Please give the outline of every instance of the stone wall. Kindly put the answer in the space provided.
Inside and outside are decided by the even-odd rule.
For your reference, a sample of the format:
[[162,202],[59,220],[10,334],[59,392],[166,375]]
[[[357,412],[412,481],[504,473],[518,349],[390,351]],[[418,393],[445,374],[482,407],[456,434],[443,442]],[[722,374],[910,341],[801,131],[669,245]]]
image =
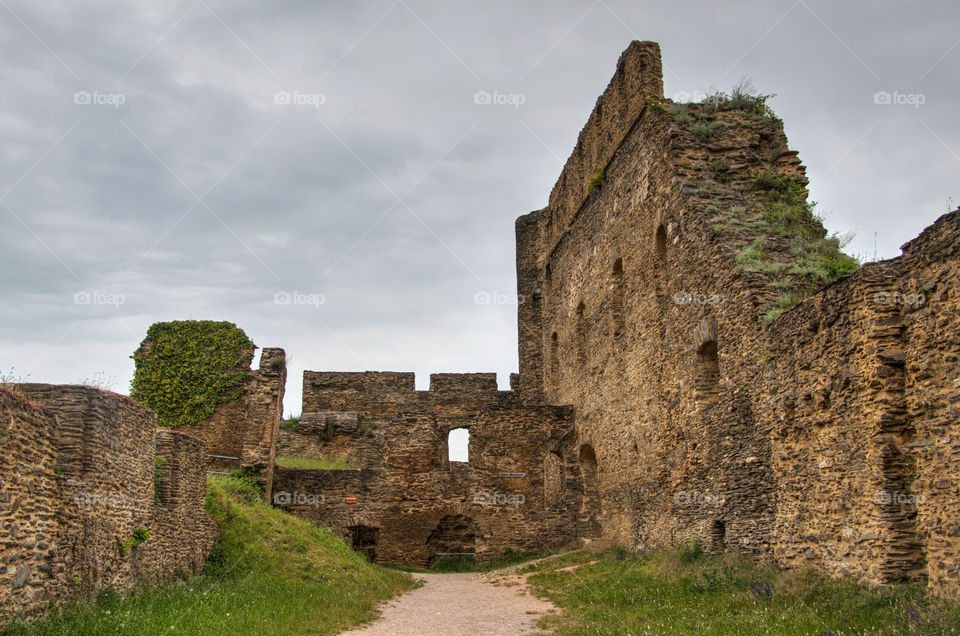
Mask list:
[[[273,454],[275,450],[282,414],[286,375],[285,351],[280,348],[266,348],[262,351],[258,369],[250,369],[254,351],[250,350],[244,363],[238,369],[246,374],[238,397],[219,405],[213,415],[194,424],[178,426],[176,430],[205,441],[206,446],[208,468],[225,472],[250,469],[259,471],[261,483],[268,495],[272,487]],[[149,342],[145,340],[140,350],[149,350]]]
[[959,214],[946,215],[907,246],[900,258],[864,266],[859,272],[818,294],[775,322],[768,333],[771,365],[767,378],[766,418],[773,422],[773,465],[778,477],[778,505],[773,547],[777,560],[790,565],[813,563],[832,574],[850,574],[871,584],[927,578],[935,591],[956,593],[959,572],[956,480],[960,451],[956,441],[960,383],[956,371],[960,353],[957,306]]
[[[957,362],[960,357],[956,306],[958,213],[949,214],[904,247],[903,257],[867,266],[823,289],[767,326],[760,321],[804,266],[787,237],[764,235],[763,250],[780,264],[749,267],[739,259],[762,227],[765,193],[756,191],[759,177],[806,185],[804,168],[785,140],[782,123],[755,111],[686,105],[687,117],[716,126],[711,134],[697,135],[676,116],[662,94],[656,45],[635,42],[625,53],[551,194],[548,207],[521,217],[516,223],[518,294],[527,300],[519,309],[519,399],[526,404],[572,405],[575,413],[574,470],[580,480],[580,501],[600,500],[600,515],[578,514],[578,534],[597,532],[626,546],[643,549],[698,540],[709,549],[748,552],[789,566],[811,564],[832,575],[849,575],[869,584],[928,578],[933,589],[954,594],[958,591],[956,466]],[[826,231],[812,218],[807,229],[814,238]],[[592,188],[587,186],[597,167],[606,176]]]
[[63,561],[57,559],[56,540],[58,529],[56,517],[58,491],[55,473],[56,420],[50,411],[8,391],[0,390],[0,627],[15,614],[30,615],[46,606],[54,594],[51,586],[63,569]]
[[[25,580],[31,587],[17,599],[0,601],[5,616],[34,613],[78,593],[111,587],[122,591],[181,572],[191,572],[201,566],[215,539],[215,526],[205,513],[206,474],[202,442],[181,433],[157,429],[155,414],[127,397],[86,387],[22,384],[15,389],[27,399],[43,405],[42,409],[24,407],[24,402],[5,394],[0,418],[17,432],[4,441],[4,459],[11,467],[0,475],[0,491],[9,502],[4,509],[8,536],[21,538],[26,529],[37,531],[14,552],[4,551],[4,557],[17,561],[4,564],[19,585]],[[149,535],[143,543],[133,540],[139,532]],[[158,471],[157,455],[163,456],[162,471]],[[23,554],[25,545],[33,554]]]
[[[429,391],[415,391],[413,373],[348,373],[307,371],[304,375],[304,412],[297,432],[283,431],[277,455],[296,454],[317,457],[347,457],[352,469],[337,470],[275,469],[274,503],[335,530],[378,561],[427,566],[444,553],[469,552],[483,561],[510,549],[541,549],[573,542],[579,501],[577,479],[572,470],[575,460],[569,438],[571,423],[568,408],[522,405],[513,391],[497,391],[496,374],[432,374]],[[459,427],[469,430],[469,462],[448,462],[448,434]],[[546,497],[545,481],[554,483],[553,497]]]

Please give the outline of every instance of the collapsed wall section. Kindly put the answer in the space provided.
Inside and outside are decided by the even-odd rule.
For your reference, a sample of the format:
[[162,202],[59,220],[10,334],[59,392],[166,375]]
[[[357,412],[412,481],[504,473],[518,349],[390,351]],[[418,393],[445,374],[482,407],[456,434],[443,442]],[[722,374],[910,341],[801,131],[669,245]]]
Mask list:
[[[307,371],[304,375],[304,408],[345,409],[303,413],[296,430],[282,430],[278,453],[321,458],[338,458],[350,467],[337,470],[276,468],[273,502],[299,515],[329,527],[376,560],[427,567],[443,556],[465,553],[484,561],[510,549],[539,549],[567,544],[575,539],[575,518],[579,503],[569,435],[571,422],[569,408],[521,405],[512,391],[497,391],[496,374],[433,374],[429,391],[415,391],[413,373],[343,373]],[[466,462],[449,460],[449,436],[454,429],[466,429],[470,437]]]

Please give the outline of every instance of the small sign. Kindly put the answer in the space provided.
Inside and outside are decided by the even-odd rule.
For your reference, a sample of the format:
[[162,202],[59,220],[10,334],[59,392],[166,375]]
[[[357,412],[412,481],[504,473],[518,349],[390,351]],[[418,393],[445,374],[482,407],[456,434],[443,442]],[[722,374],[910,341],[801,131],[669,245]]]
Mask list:
[[525,472],[504,472],[499,474],[501,478],[522,478],[526,476]]
[[348,504],[356,504],[357,502],[357,497],[353,496],[347,496],[344,498],[344,502]]

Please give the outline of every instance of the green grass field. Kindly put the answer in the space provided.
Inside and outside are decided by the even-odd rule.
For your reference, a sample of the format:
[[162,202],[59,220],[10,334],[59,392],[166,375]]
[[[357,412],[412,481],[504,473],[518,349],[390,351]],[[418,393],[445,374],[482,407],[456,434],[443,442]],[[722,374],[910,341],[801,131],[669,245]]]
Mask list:
[[62,612],[30,625],[16,625],[4,631],[3,635],[63,634],[81,636],[123,633],[141,635],[167,634],[214,635],[331,634],[373,618],[376,604],[414,586],[411,578],[402,572],[373,565],[329,532],[265,504],[255,487],[239,478],[213,476],[208,483],[207,510],[221,527],[222,537],[202,574],[123,597],[108,591],[89,601],[67,605]]
[[282,467],[298,469],[347,469],[351,468],[348,460],[345,456],[327,457],[320,457],[318,458],[294,455],[296,456],[278,456],[275,460],[275,464]]
[[701,635],[806,634],[841,636],[855,634],[960,634],[960,605],[928,597],[919,585],[896,586],[879,591],[866,591],[849,581],[826,580],[809,572],[783,571],[756,565],[747,558],[732,555],[708,556],[662,552],[638,557],[618,548],[601,552],[580,551],[541,561],[520,570],[533,573],[529,580],[535,591],[564,610],[562,615],[545,618],[542,627],[560,635],[693,634]]

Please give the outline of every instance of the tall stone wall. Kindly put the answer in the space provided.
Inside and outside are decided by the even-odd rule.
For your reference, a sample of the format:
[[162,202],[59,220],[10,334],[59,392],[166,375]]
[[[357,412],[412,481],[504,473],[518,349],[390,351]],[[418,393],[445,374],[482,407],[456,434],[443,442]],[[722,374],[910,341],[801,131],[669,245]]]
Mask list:
[[[15,613],[30,614],[70,597],[74,593],[112,587],[122,591],[181,572],[192,572],[202,564],[215,538],[215,528],[204,509],[206,485],[203,443],[174,431],[157,431],[155,414],[127,397],[80,386],[17,384],[16,391],[44,408],[30,410],[6,394],[0,419],[17,428],[4,457],[11,467],[0,475],[0,490],[8,499],[9,535],[24,541],[16,550],[4,554],[18,561],[6,566],[20,586],[31,583],[29,600],[0,601],[0,606],[7,617]],[[26,528],[38,532],[26,541],[20,535]],[[134,537],[145,532],[149,537],[138,543]],[[162,470],[158,471],[157,455],[163,456]],[[25,547],[32,551],[32,557],[23,553]]]
[[[335,530],[378,561],[427,566],[446,553],[469,552],[482,561],[512,549],[539,549],[573,542],[578,501],[569,409],[546,406],[523,406],[513,391],[497,391],[496,374],[433,374],[429,391],[415,391],[413,373],[347,373],[307,371],[304,375],[304,412],[297,432],[283,431],[277,453],[324,457],[346,457],[352,469],[334,470],[275,469],[274,503]],[[448,435],[457,427],[469,430],[469,462],[448,461]]]
[[58,490],[55,472],[56,420],[50,411],[8,391],[0,390],[0,627],[16,614],[30,615],[45,607],[53,596],[52,584],[62,573],[64,566],[62,559],[58,559],[56,540],[59,529],[56,518]]
[[[805,170],[784,136],[782,123],[752,110],[690,104],[680,115],[710,124],[711,131],[698,134],[675,118],[662,94],[655,46],[636,42],[621,57],[615,77],[598,103],[551,195],[548,207],[521,217],[516,223],[518,291],[526,300],[518,312],[521,401],[573,406],[581,502],[590,500],[590,474],[596,474],[599,517],[578,513],[578,534],[594,528],[608,538],[638,549],[698,540],[712,550],[735,550],[773,558],[783,565],[815,564],[829,574],[850,575],[868,583],[928,578],[934,590],[958,591],[955,444],[958,343],[956,300],[958,213],[949,214],[904,247],[903,257],[869,265],[825,288],[765,327],[759,320],[775,303],[789,277],[805,270],[787,236],[764,234],[763,251],[778,257],[760,267],[743,266],[743,251],[764,227],[762,182],[806,185]],[[805,229],[810,237],[823,237],[826,231],[812,218]],[[589,186],[596,167],[606,176]]]
[[[706,546],[764,552],[775,503],[769,465],[769,442],[755,420],[752,391],[760,354],[758,319],[775,293],[773,276],[739,271],[734,260],[735,240],[712,226],[708,206],[717,203],[717,193],[701,186],[713,160],[723,156],[731,167],[722,194],[726,207],[756,208],[758,203],[743,185],[761,171],[802,176],[802,167],[787,147],[781,124],[733,111],[717,111],[713,116],[727,126],[706,143],[673,123],[671,116],[647,100],[663,101],[662,95],[638,88],[631,94],[618,93],[618,100],[630,100],[635,119],[615,120],[599,134],[612,150],[602,183],[588,192],[584,188],[545,209],[520,218],[518,230],[518,273],[518,293],[533,301],[523,304],[529,329],[520,329],[520,368],[540,368],[546,402],[575,406],[578,441],[590,458],[583,469],[592,470],[593,455],[598,462],[603,534],[628,545],[651,546],[700,539]],[[640,62],[629,73],[659,73],[659,65]],[[638,87],[657,86],[658,79],[637,82]],[[535,234],[542,238],[533,248],[529,236]],[[534,251],[538,267],[529,267]],[[627,53],[620,64],[632,64]]]

